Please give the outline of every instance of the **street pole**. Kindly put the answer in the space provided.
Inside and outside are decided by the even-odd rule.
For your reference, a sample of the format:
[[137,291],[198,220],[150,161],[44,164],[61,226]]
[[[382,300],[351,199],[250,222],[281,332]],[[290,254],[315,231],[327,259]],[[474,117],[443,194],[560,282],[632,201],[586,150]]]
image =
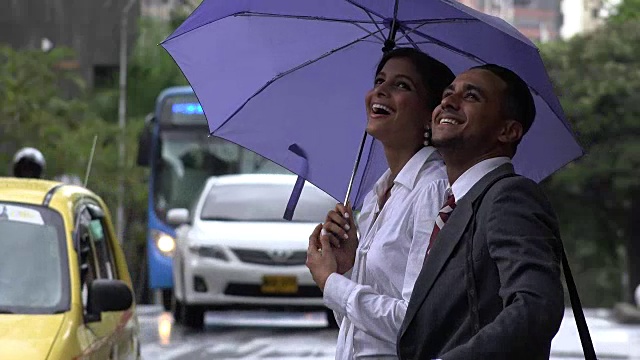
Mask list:
[[127,77],[127,56],[128,22],[129,12],[137,0],[129,0],[122,10],[121,17],[120,37],[119,82],[119,96],[118,117],[119,131],[120,131],[118,151],[118,178],[116,218],[117,236],[118,240],[122,243],[124,238],[125,220],[124,221],[125,176],[126,136],[126,99]]

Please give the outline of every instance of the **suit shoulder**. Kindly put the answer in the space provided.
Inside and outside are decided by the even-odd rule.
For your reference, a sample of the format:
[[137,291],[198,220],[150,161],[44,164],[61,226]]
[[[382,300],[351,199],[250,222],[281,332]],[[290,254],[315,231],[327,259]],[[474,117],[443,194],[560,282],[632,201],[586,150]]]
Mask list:
[[482,203],[498,203],[502,204],[507,203],[523,205],[536,203],[535,207],[542,207],[555,214],[555,212],[548,198],[540,185],[534,181],[524,176],[517,175],[499,180],[488,190]]
[[501,194],[505,192],[517,192],[530,193],[547,198],[542,188],[539,184],[532,180],[524,176],[517,175],[515,176],[507,177],[502,179],[498,181],[488,190],[486,195],[492,195]]

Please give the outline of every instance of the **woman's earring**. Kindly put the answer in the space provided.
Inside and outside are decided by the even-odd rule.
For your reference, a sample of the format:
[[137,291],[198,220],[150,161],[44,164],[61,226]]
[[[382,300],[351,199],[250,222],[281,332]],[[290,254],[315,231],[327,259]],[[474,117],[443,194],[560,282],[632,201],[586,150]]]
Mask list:
[[432,133],[431,128],[426,128],[424,134],[424,143],[423,141],[424,146],[430,146],[431,144]]

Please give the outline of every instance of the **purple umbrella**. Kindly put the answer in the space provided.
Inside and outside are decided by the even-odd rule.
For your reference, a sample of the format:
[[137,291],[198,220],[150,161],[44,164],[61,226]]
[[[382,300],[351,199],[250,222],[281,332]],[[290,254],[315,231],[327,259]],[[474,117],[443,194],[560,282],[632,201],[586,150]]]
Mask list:
[[[193,88],[203,108],[212,134],[245,147],[291,170],[337,199],[349,198],[356,208],[360,206],[364,196],[387,167],[381,144],[363,134],[366,124],[364,93],[372,87],[375,67],[382,54],[381,47],[416,47],[445,63],[456,73],[481,64],[494,63],[515,71],[528,83],[535,100],[538,115],[530,131],[520,145],[514,164],[519,173],[539,181],[584,153],[572,133],[535,45],[505,21],[479,12],[453,1],[441,0],[303,0],[205,0],[162,45],[176,61]],[[290,208],[296,206],[293,195]]]

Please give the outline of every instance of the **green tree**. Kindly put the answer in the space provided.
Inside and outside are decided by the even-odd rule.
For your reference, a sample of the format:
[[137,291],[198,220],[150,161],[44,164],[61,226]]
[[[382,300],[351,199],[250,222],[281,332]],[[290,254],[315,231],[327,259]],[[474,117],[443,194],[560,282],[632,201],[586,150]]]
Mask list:
[[[145,115],[153,111],[156,98],[162,90],[170,86],[187,85],[186,80],[170,56],[159,44],[172,30],[170,23],[144,17],[139,23],[139,34],[129,61],[127,99],[126,162],[124,171],[118,168],[118,89],[115,83],[113,87],[87,91],[77,73],[60,69],[57,65],[74,57],[73,52],[67,49],[57,48],[48,53],[35,50],[14,50],[7,46],[0,47],[0,151],[0,174],[8,174],[11,157],[18,148],[25,146],[34,146],[42,151],[47,161],[46,177],[50,178],[63,174],[74,174],[84,178],[94,136],[99,136],[88,186],[102,197],[112,211],[116,209],[117,174],[122,171],[126,172],[125,217],[127,221],[123,243],[137,291],[141,293],[144,276],[144,257],[145,253],[147,186],[144,169],[137,167],[135,161],[138,149],[137,139],[144,125]],[[73,82],[82,89],[82,97],[70,99],[64,97],[59,86],[63,82]]]
[[624,0],[615,7],[614,14],[610,17],[609,21],[616,24],[640,20],[640,0]]
[[[0,163],[8,165],[13,152],[20,147],[29,145],[40,149],[48,160],[47,175],[52,176],[66,172],[83,173],[83,167],[78,163],[83,159],[79,157],[68,157],[65,153],[75,151],[76,147],[61,146],[67,138],[74,136],[77,131],[87,125],[95,125],[99,120],[82,99],[64,99],[58,85],[64,81],[73,81],[80,86],[83,86],[76,73],[57,69],[57,64],[74,56],[68,49],[55,49],[49,53],[33,50],[17,51],[7,47],[0,47],[0,123],[2,127],[1,137],[4,150],[0,156]],[[73,143],[79,148],[88,143],[86,154],[89,154],[91,139],[85,142]]]
[[[95,109],[95,99],[90,95],[69,99],[64,97],[60,87],[61,82],[74,82],[78,87],[85,88],[77,73],[63,70],[58,64],[75,56],[69,49],[55,49],[48,53],[35,50],[15,50],[3,45],[0,49],[0,148],[0,175],[8,175],[13,154],[19,147],[32,146],[41,150],[47,162],[45,177],[50,178],[64,174],[74,174],[84,179],[95,135],[98,139],[87,186],[103,198],[111,210],[115,210],[116,203],[117,175],[120,171],[117,160],[118,128],[115,121],[105,121]],[[134,165],[135,152],[129,152],[126,162],[126,209],[133,214],[142,210],[146,202],[146,190],[143,179],[143,171]],[[127,229],[124,240],[125,250],[133,243],[144,243],[144,228],[134,222]],[[143,124],[139,121],[132,123],[128,130],[126,142],[129,149],[135,149],[137,136]]]
[[631,292],[640,282],[640,201],[640,22],[612,23],[593,33],[576,37],[566,42],[546,44],[542,51],[550,76],[557,85],[563,107],[587,153],[582,159],[571,164],[555,175],[545,184],[559,213],[568,254],[575,269],[578,285],[587,305],[610,305],[622,297],[630,301]]
[[187,85],[187,81],[169,54],[158,44],[168,36],[172,30],[167,23],[152,18],[141,18],[140,23],[139,35],[132,56],[128,80],[128,100],[129,112],[131,116],[143,116],[153,110],[156,98],[162,90],[170,86]]

